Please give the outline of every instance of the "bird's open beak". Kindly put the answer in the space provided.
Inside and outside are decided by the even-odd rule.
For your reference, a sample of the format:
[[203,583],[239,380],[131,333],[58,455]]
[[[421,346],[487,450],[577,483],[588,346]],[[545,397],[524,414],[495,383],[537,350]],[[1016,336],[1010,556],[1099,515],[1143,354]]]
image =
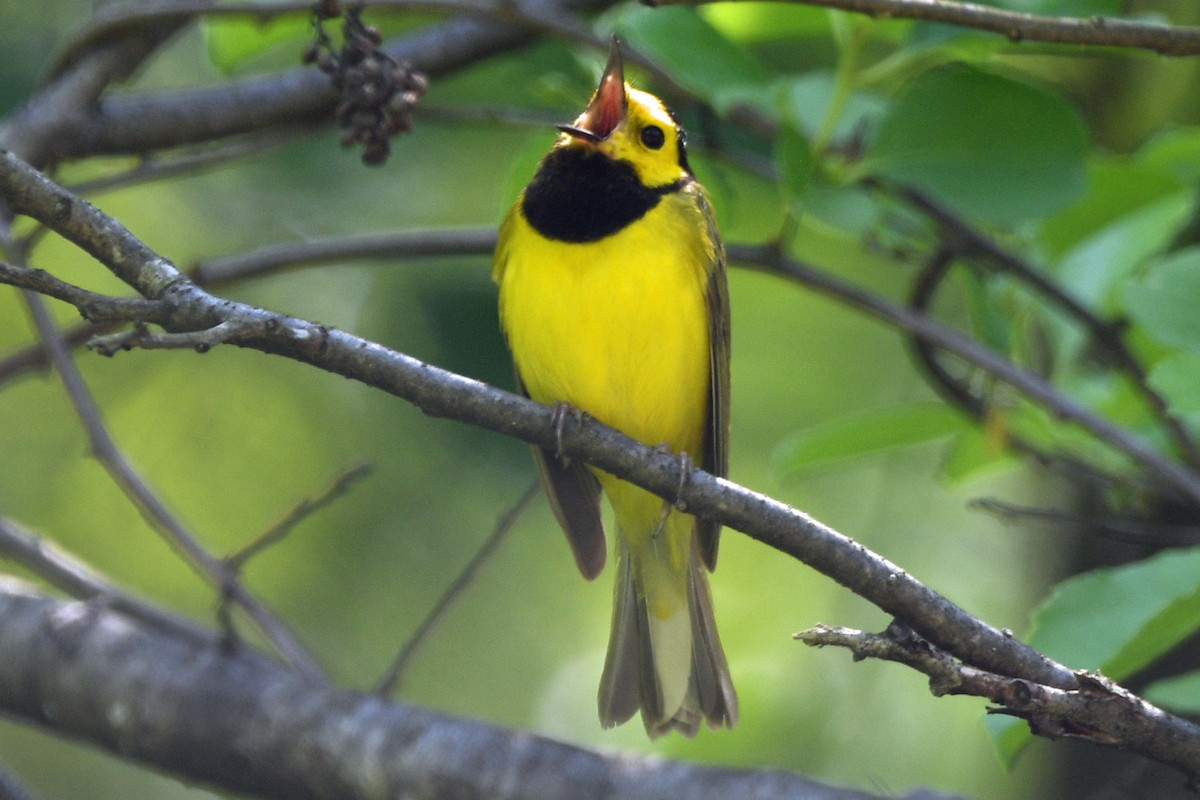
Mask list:
[[555,126],[561,131],[579,139],[595,144],[607,139],[625,117],[627,106],[623,68],[618,39],[614,34],[611,41],[609,59],[596,91],[587,108],[572,124],[563,124]]

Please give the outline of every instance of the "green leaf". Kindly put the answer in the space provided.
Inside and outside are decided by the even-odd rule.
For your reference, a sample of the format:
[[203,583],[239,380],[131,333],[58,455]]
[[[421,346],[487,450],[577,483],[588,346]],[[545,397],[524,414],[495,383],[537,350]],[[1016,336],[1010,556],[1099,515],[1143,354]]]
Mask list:
[[1054,270],[1061,284],[1075,299],[1092,308],[1103,311],[1113,310],[1109,302],[1112,291],[1148,258],[1161,252],[1168,246],[1193,213],[1197,201],[1193,191],[1185,191],[1172,194],[1138,208],[1091,236],[1067,253]]
[[1004,766],[1011,768],[1022,749],[1031,741],[1032,737],[1027,724],[1024,720],[1001,714],[988,714],[983,720],[985,728],[992,740],[998,756]]
[[841,186],[820,180],[818,176],[807,189],[799,210],[832,227],[843,234],[848,234],[859,239],[869,231],[876,230],[882,211],[878,196],[863,187],[855,185]]
[[963,290],[963,299],[972,321],[975,335],[985,344],[1003,353],[1011,353],[1013,348],[1013,338],[1017,335],[1015,314],[1011,302],[1006,296],[1010,289],[1001,282],[993,280],[973,270],[960,270],[956,277]]
[[775,158],[780,177],[779,186],[786,203],[795,208],[799,208],[812,183],[816,164],[808,139],[790,125],[783,125],[775,141]]
[[1060,584],[1032,617],[1033,628],[1027,643],[1049,656],[1074,668],[1098,670],[1118,682],[1145,666],[1200,627],[1200,548],[1164,552],[1134,564],[1097,570],[1070,579]]
[[1177,414],[1200,414],[1200,353],[1188,352],[1177,352],[1166,357],[1155,364],[1148,375],[1149,384],[1165,398],[1171,411]]
[[1059,95],[1008,78],[963,66],[935,69],[921,76],[897,99],[876,134],[863,167],[866,171],[921,189],[952,208],[979,219],[1004,224],[1047,215],[1081,196],[1086,188],[1084,158],[1087,148],[1086,130],[1077,111]]
[[919,404],[900,408],[890,408],[867,414],[859,415],[805,430],[789,437],[777,447],[773,459],[775,471],[780,475],[791,476],[825,467],[848,459],[872,455],[945,437],[968,428],[970,423],[961,413],[941,404]]
[[745,43],[786,42],[793,46],[797,39],[824,39],[830,33],[830,16],[827,10],[821,8],[790,6],[766,2],[741,2],[737,4],[717,4],[704,7],[701,12],[705,20],[727,37]]
[[[832,101],[835,90],[835,77],[832,72],[820,71],[790,79],[779,85],[779,106],[784,119],[811,139],[818,135]],[[833,140],[845,140],[862,131],[874,129],[887,110],[886,100],[870,92],[856,91],[850,94],[833,131]]]
[[1180,181],[1171,175],[1169,168],[1124,157],[1096,157],[1088,166],[1088,190],[1086,196],[1043,222],[1039,228],[1038,239],[1051,259],[1061,258],[1064,254],[1101,230],[1157,200],[1169,195],[1178,195],[1182,186]]
[[1155,682],[1146,689],[1143,695],[1146,699],[1158,705],[1165,706],[1178,713],[1194,714],[1200,711],[1200,671],[1195,671]]
[[295,61],[299,61],[301,50],[305,42],[312,39],[312,30],[307,14],[288,14],[264,21],[248,17],[217,17],[204,19],[202,27],[205,34],[210,61],[224,74],[229,75],[250,60],[283,43],[295,44]]
[[1149,165],[1170,174],[1183,185],[1194,185],[1200,181],[1200,130],[1193,128],[1173,128],[1161,132],[1145,145],[1139,153],[1139,158]]
[[770,89],[771,73],[746,50],[726,37],[693,9],[681,5],[655,9],[628,5],[617,11],[614,18],[614,28],[633,48],[649,57],[689,91],[704,99],[720,113],[736,102],[750,102],[774,114]]
[[1148,269],[1141,279],[1128,285],[1123,293],[1129,316],[1159,342],[1200,353],[1200,248],[1189,248],[1162,259]]
[[995,431],[986,425],[981,427],[970,427],[955,437],[946,457],[941,465],[940,474],[942,478],[952,482],[974,478],[997,471],[1010,469],[1020,461],[1006,446],[1006,442],[1002,431]]

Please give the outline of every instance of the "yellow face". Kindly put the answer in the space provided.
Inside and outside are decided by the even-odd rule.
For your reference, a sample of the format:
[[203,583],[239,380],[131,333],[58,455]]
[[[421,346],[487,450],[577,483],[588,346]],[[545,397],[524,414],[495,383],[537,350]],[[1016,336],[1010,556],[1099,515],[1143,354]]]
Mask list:
[[662,101],[651,94],[634,89],[624,80],[619,51],[615,46],[604,73],[588,106],[572,125],[558,125],[563,134],[555,148],[579,148],[600,153],[615,161],[630,165],[642,186],[654,189],[668,186],[690,176],[685,154],[684,134]]
[[[686,176],[685,161],[681,156],[683,149],[683,133],[661,101],[651,94],[634,89],[625,84],[626,105],[625,114],[609,136],[594,145],[598,150],[613,159],[628,162],[633,166],[643,184],[652,187],[668,185]],[[591,144],[575,141],[583,147]]]

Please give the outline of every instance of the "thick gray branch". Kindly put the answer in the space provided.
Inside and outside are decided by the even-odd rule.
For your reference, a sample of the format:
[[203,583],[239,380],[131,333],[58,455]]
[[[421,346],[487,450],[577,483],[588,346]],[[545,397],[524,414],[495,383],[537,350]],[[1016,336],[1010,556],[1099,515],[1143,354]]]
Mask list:
[[40,166],[63,159],[68,144],[74,139],[81,120],[94,110],[96,101],[109,86],[126,78],[183,24],[180,20],[160,20],[123,32],[121,36],[79,51],[73,60],[63,65],[49,85],[45,86],[22,108],[0,127],[0,149],[16,150],[32,163]]
[[[52,152],[55,161],[104,154],[140,154],[191,144],[212,143],[231,136],[331,121],[338,98],[327,77],[313,66],[211,87],[138,92],[103,97],[97,106],[60,104],[53,116],[43,115],[30,119],[18,113],[9,132],[0,129],[0,149],[10,149],[22,154]],[[421,29],[392,43],[385,50],[399,61],[411,63],[416,70],[436,77],[529,42],[537,33],[536,25],[465,15]],[[555,18],[565,10],[594,10],[610,4],[612,0],[568,0],[560,5],[531,4],[521,12],[535,20],[540,13]],[[29,159],[41,164],[44,159]]]
[[243,650],[232,654],[147,627],[97,603],[56,601],[27,591],[9,581],[0,586],[0,707],[23,718],[99,744],[123,755],[223,789],[285,800],[365,800],[412,797],[464,800],[659,799],[865,800],[870,795],[817,784],[784,772],[722,769],[642,757],[596,753],[524,733],[513,732],[311,682],[261,655]]

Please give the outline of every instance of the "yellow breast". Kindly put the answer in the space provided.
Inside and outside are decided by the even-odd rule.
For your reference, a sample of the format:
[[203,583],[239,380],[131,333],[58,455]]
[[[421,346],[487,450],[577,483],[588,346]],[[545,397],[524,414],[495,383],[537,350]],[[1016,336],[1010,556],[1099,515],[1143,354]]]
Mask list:
[[505,223],[497,266],[502,323],[518,370],[532,399],[545,403],[567,403],[649,445],[665,444],[699,459],[706,425],[710,374],[706,292],[713,245],[700,234],[708,229],[700,211],[686,194],[667,197],[637,222],[599,241],[577,244],[550,240],[538,235],[516,208]]

